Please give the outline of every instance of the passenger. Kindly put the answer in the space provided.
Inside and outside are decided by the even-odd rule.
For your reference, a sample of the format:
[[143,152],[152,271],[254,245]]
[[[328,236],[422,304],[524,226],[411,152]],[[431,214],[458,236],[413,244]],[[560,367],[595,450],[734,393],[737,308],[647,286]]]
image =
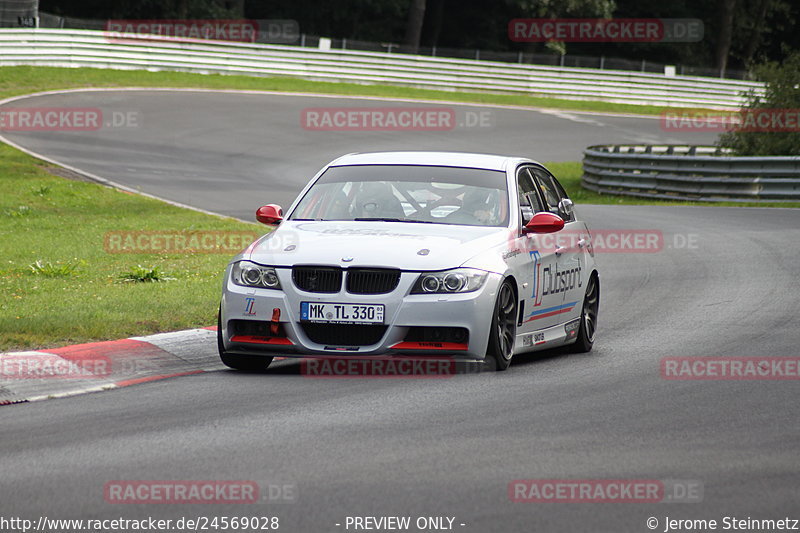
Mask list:
[[497,215],[497,191],[492,189],[480,187],[469,187],[463,196],[461,207],[446,217],[446,223],[459,224],[489,226],[498,224],[499,222]]

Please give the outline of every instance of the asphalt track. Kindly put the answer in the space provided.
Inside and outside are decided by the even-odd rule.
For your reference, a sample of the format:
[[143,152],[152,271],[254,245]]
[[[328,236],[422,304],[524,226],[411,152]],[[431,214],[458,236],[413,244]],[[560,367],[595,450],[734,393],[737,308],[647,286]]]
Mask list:
[[[602,289],[599,340],[588,355],[547,354],[516,359],[509,371],[435,379],[312,379],[300,375],[298,363],[284,362],[263,376],[220,371],[95,394],[0,409],[0,516],[80,518],[279,515],[282,532],[344,531],[345,516],[451,516],[458,531],[647,531],[647,517],[657,517],[663,532],[665,517],[721,520],[725,517],[772,519],[798,516],[800,421],[797,381],[671,381],[660,378],[659,361],[666,356],[798,356],[800,295],[797,282],[800,209],[578,206],[579,214],[597,229],[657,229],[664,233],[664,249],[657,253],[612,253],[599,255]],[[337,154],[360,150],[424,148],[518,153],[544,160],[576,160],[583,146],[600,142],[711,142],[713,138],[664,134],[655,120],[494,109],[494,128],[419,133],[311,133],[299,127],[299,111],[305,107],[355,105],[352,101],[280,96],[150,92],[146,93],[77,93],[26,100],[24,106],[89,105],[140,111],[141,126],[111,132],[6,134],[11,141],[65,163],[165,198],[247,219],[260,202],[287,202],[313,171]],[[511,503],[506,489],[513,479],[692,479],[703,485],[702,501],[694,503]],[[126,480],[245,480],[291,484],[298,490],[295,503],[259,505],[123,505],[104,502],[104,483]]]
[[[96,131],[24,132],[5,133],[6,137],[34,151],[121,184],[185,204],[253,221],[255,208],[269,202],[288,207],[300,189],[326,163],[338,156],[355,151],[405,150],[424,149],[525,155],[541,161],[580,161],[584,147],[611,142],[632,143],[712,143],[716,137],[710,133],[678,134],[662,131],[658,118],[605,117],[549,110],[541,111],[432,104],[302,96],[147,90],[135,92],[79,92],[23,99],[7,104],[4,108],[58,107],[99,108],[103,113],[103,122],[110,125],[123,114],[131,112],[136,120]],[[312,131],[304,128],[300,118],[305,108],[396,107],[409,108],[452,108],[455,113],[455,127],[448,131],[377,132],[373,131]],[[470,125],[482,119],[482,125]]]

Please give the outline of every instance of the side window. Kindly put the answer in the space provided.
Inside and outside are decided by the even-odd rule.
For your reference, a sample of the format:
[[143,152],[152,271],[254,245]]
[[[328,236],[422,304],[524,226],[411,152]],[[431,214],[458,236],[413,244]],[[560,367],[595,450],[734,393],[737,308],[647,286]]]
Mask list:
[[543,210],[542,204],[536,189],[536,185],[528,167],[524,167],[518,170],[518,192],[523,225],[527,224],[535,213]]
[[567,216],[559,209],[559,205],[562,200],[569,199],[563,188],[551,174],[543,169],[534,167],[533,172],[535,176],[538,187],[547,205],[549,211],[565,217],[565,221],[574,221],[574,215],[571,210]]

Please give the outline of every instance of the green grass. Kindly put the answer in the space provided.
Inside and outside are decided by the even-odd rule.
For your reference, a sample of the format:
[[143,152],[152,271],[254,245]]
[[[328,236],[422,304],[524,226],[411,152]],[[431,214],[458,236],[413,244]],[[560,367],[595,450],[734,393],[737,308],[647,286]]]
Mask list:
[[21,67],[0,67],[0,98],[51,90],[87,87],[161,87],[227,89],[274,91],[305,93],[321,93],[338,95],[387,97],[449,101],[458,102],[555,108],[573,110],[613,112],[657,115],[668,109],[672,111],[681,111],[675,108],[589,101],[579,101],[529,96],[471,92],[441,91],[395,86],[310,81],[286,77],[256,77],[235,75],[203,74],[176,72],[152,72],[140,70],[130,71],[87,68]]
[[[221,273],[235,252],[207,253],[110,253],[106,251],[106,233],[131,230],[157,230],[166,232],[217,231],[256,234],[266,228],[208,215],[94,184],[63,179],[49,174],[41,162],[0,143],[0,351],[48,347],[213,325],[220,295]],[[136,282],[141,279],[160,282]]]

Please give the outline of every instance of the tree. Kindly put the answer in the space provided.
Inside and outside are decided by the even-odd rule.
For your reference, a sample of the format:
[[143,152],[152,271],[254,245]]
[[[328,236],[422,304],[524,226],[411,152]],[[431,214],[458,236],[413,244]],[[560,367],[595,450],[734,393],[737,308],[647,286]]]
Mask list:
[[426,6],[426,0],[410,0],[404,43],[405,48],[404,52],[415,54],[419,51],[422,28],[424,22]]
[[734,14],[736,6],[736,0],[720,0],[720,20],[721,24],[719,28],[716,49],[716,66],[719,71],[720,77],[724,77],[728,62],[733,35],[734,18]]
[[[718,141],[719,146],[730,149],[737,155],[747,156],[770,155],[800,155],[800,130],[797,129],[798,125],[797,115],[800,108],[800,52],[794,52],[781,64],[774,62],[756,68],[757,75],[766,82],[765,96],[761,98],[752,91],[748,94],[748,102],[743,111],[743,117],[764,115],[771,116],[783,116],[784,120],[792,115],[794,116],[794,131],[749,131],[747,127],[739,127],[721,135]],[[785,125],[789,127],[789,122],[785,120]]]

